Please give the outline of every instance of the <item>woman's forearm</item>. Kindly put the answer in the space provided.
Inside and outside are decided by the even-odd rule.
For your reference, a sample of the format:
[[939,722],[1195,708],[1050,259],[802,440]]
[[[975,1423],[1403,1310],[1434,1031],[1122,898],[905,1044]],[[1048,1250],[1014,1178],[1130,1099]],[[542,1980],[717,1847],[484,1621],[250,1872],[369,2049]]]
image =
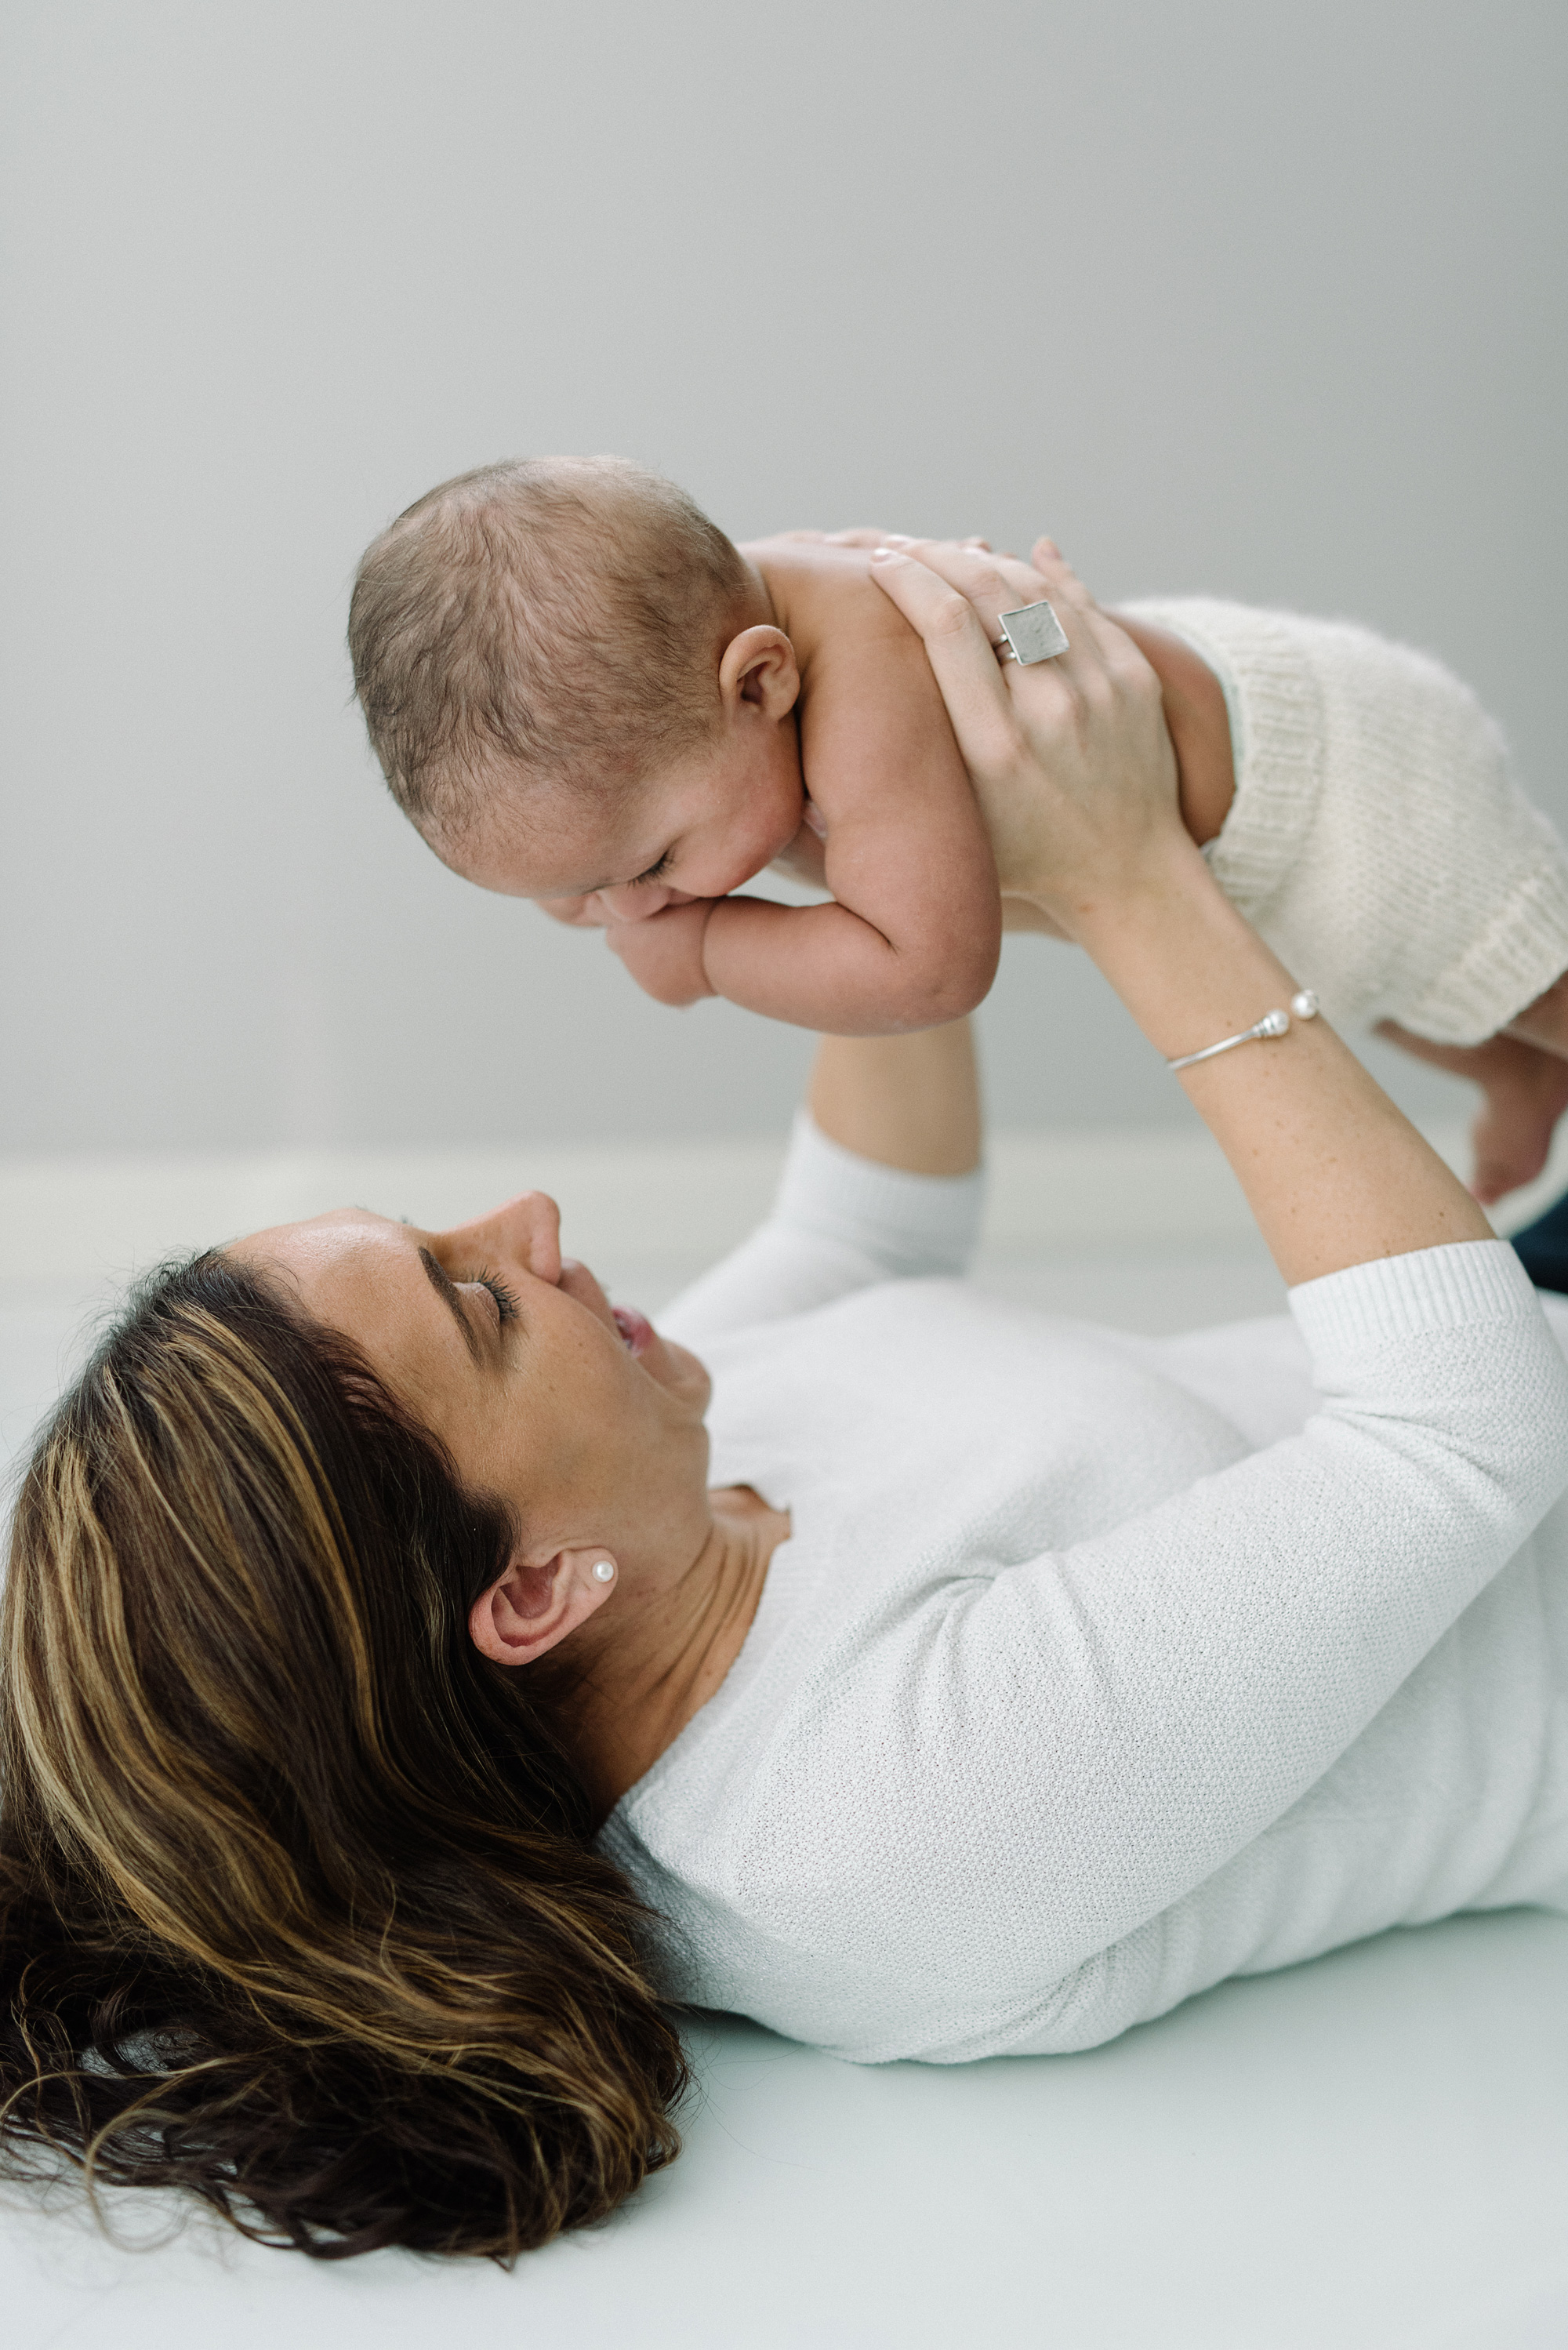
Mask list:
[[868,1159],[909,1172],[942,1176],[965,1175],[980,1163],[981,1125],[978,1080],[971,1024],[967,1019],[913,1035],[857,1038],[828,1036],[821,1039],[808,1092],[808,1107],[818,1128],[832,1140]]
[[[1282,1275],[1293,1284],[1367,1261],[1448,1243],[1493,1237],[1480,1207],[1333,1031],[1320,1019],[1293,1021],[1286,1036],[1247,1044],[1181,1073],[1179,1080],[1227,1156]],[[1220,892],[1191,844],[1177,837],[1135,893],[1108,887],[1102,903],[1088,893],[1073,909],[1072,929],[1156,1048],[1168,1059],[1247,1029],[1312,981],[1312,972],[1289,973]]]

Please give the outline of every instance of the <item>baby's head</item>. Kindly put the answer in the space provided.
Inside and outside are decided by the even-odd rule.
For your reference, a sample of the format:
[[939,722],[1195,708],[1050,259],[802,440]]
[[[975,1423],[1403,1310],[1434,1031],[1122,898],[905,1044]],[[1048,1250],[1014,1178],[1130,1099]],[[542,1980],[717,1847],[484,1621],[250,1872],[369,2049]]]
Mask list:
[[622,460],[560,458],[499,463],[444,484],[410,506],[367,550],[354,587],[348,632],[357,690],[374,749],[396,800],[446,864],[485,887],[545,900],[639,887],[639,895],[605,904],[618,919],[656,910],[670,895],[715,896],[737,886],[785,847],[801,822],[802,789],[791,712],[799,676],[757,573],[680,490]]

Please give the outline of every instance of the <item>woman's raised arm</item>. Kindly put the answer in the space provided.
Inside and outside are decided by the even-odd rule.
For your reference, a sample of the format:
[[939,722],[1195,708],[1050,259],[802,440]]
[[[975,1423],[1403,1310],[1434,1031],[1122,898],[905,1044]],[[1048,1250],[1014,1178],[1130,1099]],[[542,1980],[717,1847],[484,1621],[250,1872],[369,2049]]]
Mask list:
[[722,1331],[795,1314],[879,1282],[911,1275],[961,1273],[976,1242],[982,1199],[978,1088],[970,1024],[964,1020],[920,1034],[873,1038],[822,1038],[803,1118],[798,1119],[774,1212],[758,1231],[680,1297],[660,1319],[670,1335],[700,1346]]
[[972,1035],[968,1019],[912,1035],[854,1038],[826,1036],[820,1043],[807,1097],[809,1111],[822,1133],[843,1148],[887,1167],[929,1176],[965,1176],[978,1166],[981,1156],[980,1099]]
[[[1031,900],[1094,960],[1158,1051],[1173,1059],[1239,1035],[1313,983],[1310,971],[1290,975],[1221,892],[1179,818],[1174,761],[1161,715],[1159,684],[1137,648],[1100,610],[1048,541],[1034,549],[1035,567],[959,546],[925,542],[877,554],[872,573],[922,637],[990,827],[1002,889]],[[1479,1206],[1324,1021],[1296,1018],[1283,1036],[1249,1044],[1181,1071],[1179,1079],[1228,1157],[1282,1275],[1293,1284],[1382,1257],[1493,1235]],[[1069,639],[1065,654],[1026,666],[998,663],[999,613],[1048,597]]]

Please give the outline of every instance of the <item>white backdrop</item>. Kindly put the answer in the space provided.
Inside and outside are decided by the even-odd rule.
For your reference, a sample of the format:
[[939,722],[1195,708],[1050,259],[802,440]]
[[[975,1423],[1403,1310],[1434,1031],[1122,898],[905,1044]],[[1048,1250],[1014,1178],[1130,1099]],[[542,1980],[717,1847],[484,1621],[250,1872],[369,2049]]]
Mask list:
[[[447,877],[389,807],[361,749],[341,644],[347,583],[366,537],[436,478],[504,452],[616,449],[669,471],[739,536],[808,521],[1058,536],[1102,595],[1189,587],[1353,613],[1432,647],[1465,671],[1511,727],[1527,778],[1561,812],[1564,583],[1564,10],[1552,0],[808,0],[546,7],[515,0],[11,0],[3,32],[5,850],[0,876],[0,1147],[13,1152],[413,1144],[760,1132],[779,1126],[805,1060],[805,1040],[717,1004],[679,1016],[643,1003],[600,946]],[[1176,1089],[1064,950],[1019,941],[986,1016],[994,1107],[1014,1127],[1179,1119]],[[1421,1076],[1406,1096],[1427,1107],[1452,1098]]]

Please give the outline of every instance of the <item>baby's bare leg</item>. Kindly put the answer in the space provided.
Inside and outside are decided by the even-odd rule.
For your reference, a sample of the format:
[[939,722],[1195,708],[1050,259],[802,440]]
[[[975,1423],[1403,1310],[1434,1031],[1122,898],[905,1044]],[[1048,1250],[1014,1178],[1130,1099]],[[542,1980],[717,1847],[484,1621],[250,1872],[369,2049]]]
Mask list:
[[1511,1030],[1473,1047],[1445,1046],[1407,1032],[1391,1022],[1379,1023],[1378,1032],[1417,1057],[1479,1085],[1485,1097],[1470,1134],[1476,1164],[1469,1189],[1483,1205],[1490,1205],[1539,1173],[1545,1163],[1555,1125],[1568,1104],[1568,1011],[1564,1011],[1563,1045],[1555,1050],[1525,1041]]

